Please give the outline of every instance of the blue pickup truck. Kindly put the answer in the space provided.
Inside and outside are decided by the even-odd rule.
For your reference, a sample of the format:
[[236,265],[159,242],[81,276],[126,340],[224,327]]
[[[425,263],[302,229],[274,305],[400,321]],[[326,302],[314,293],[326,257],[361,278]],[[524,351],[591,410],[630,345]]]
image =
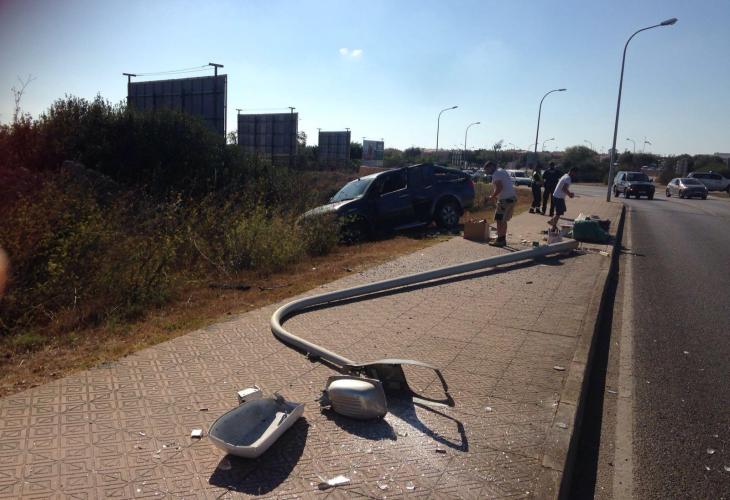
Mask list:
[[439,226],[450,229],[458,225],[459,219],[465,209],[471,208],[474,198],[474,184],[469,175],[460,171],[429,163],[425,163],[381,172],[356,179],[348,183],[331,198],[328,204],[315,208],[304,214],[305,218],[334,213],[341,221],[346,239],[361,239],[383,232],[424,226],[434,222]]

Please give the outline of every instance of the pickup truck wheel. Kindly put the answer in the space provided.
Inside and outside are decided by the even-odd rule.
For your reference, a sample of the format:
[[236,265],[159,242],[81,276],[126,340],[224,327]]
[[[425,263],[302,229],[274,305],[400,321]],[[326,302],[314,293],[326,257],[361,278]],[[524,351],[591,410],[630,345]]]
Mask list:
[[452,201],[445,201],[440,204],[436,210],[435,219],[438,226],[449,229],[453,228],[458,224],[460,216],[458,205]]

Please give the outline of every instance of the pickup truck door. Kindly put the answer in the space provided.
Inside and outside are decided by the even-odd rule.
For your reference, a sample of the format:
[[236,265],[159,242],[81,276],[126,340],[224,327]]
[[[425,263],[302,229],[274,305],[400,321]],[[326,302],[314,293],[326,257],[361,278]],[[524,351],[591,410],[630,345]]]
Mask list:
[[417,221],[426,223],[430,221],[432,216],[431,211],[431,207],[434,196],[434,191],[432,169],[431,165],[421,165],[408,168],[408,190],[410,194],[415,218]]
[[414,212],[408,186],[407,177],[405,169],[401,169],[394,172],[389,172],[384,174],[378,178],[379,183],[377,193],[376,203],[377,225],[393,228],[414,222]]

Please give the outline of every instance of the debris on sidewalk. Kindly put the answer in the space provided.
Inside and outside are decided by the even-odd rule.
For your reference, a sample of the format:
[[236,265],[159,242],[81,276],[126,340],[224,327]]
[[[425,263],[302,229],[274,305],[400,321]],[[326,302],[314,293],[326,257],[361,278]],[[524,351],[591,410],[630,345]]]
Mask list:
[[256,387],[251,390],[244,390],[244,402],[221,416],[210,426],[208,437],[214,445],[229,454],[244,458],[255,459],[264,453],[301,417],[304,411],[304,404],[290,401],[276,393],[272,397],[262,398],[260,389]]
[[318,487],[322,490],[350,483],[351,479],[343,475],[338,475],[328,480],[324,480],[319,483]]
[[706,451],[708,455],[713,455],[717,452],[716,451],[715,449],[710,447],[709,449],[708,447]]
[[553,369],[557,371],[564,371],[567,369],[564,367],[559,365],[555,365],[554,367],[553,365]]
[[410,491],[412,491],[416,489],[416,488],[415,484],[411,481],[407,481],[405,484],[406,489]]
[[237,392],[237,396],[239,405],[251,400],[261,399],[262,395],[262,391],[260,387],[256,385],[252,386],[254,387],[243,389]]
[[191,430],[191,438],[198,438],[196,439],[202,438],[203,434],[203,430],[199,428],[198,428]]
[[567,429],[568,427],[568,425],[562,422],[558,422],[557,424],[556,422],[556,426],[562,429]]

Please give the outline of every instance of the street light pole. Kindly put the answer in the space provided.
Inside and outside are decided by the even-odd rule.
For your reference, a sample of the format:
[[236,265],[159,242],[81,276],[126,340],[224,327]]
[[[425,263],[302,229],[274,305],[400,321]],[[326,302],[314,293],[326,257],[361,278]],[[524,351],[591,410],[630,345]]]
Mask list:
[[464,166],[466,166],[466,161],[467,141],[468,131],[471,126],[475,125],[480,124],[479,120],[478,122],[474,122],[468,125],[465,132],[464,151],[464,157],[463,162],[464,160]]
[[564,88],[554,89],[546,93],[542,98],[540,102],[539,109],[537,124],[536,137],[534,145],[534,153],[537,158],[537,147],[539,140],[539,132],[541,113],[541,109],[544,99],[550,94],[554,92],[560,92],[568,90]]
[[437,130],[436,147],[437,152],[439,148],[439,140],[440,120],[441,114],[446,111],[458,108],[458,104],[457,106],[454,106],[447,108],[444,109],[439,112],[437,120]]
[[626,52],[629,44],[635,35],[641,32],[658,27],[669,26],[673,25],[677,22],[677,18],[670,18],[658,24],[640,29],[633,33],[626,42],[623,52],[622,62],[618,95],[613,138],[612,147],[610,151],[609,170],[606,202],[610,201],[611,195],[616,147],[617,133],[620,109],[624,71],[625,65]]
[[545,143],[550,141],[555,140],[554,136],[553,138],[547,139],[542,143],[542,150],[544,153],[545,147]]
[[635,146],[636,144],[634,140],[630,138],[626,138],[627,141],[631,141],[633,145],[633,154],[635,154]]
[[592,142],[588,140],[584,140],[584,142],[588,143],[590,146],[591,150],[595,151],[595,149]]
[[651,142],[646,139],[646,137],[644,137],[644,140],[642,148],[642,153],[646,152],[645,151],[645,148],[646,144],[652,145]]

